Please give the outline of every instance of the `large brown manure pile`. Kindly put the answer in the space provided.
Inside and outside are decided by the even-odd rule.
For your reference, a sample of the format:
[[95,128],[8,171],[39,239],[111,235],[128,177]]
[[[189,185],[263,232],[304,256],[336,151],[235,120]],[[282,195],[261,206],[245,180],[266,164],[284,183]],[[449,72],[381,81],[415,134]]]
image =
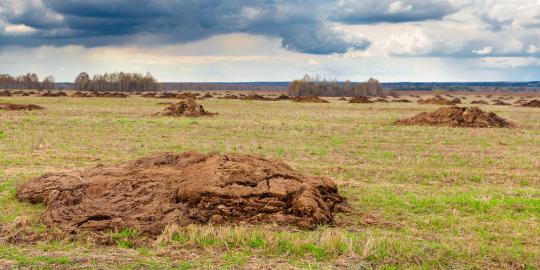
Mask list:
[[38,105],[32,104],[16,104],[4,103],[0,103],[0,110],[30,110],[28,111],[35,110],[40,110],[44,109],[44,108]]
[[171,104],[165,108],[163,112],[158,115],[171,116],[186,116],[190,117],[215,115],[215,113],[211,113],[206,111],[203,106],[199,104],[193,99],[190,98],[186,100],[176,103]]
[[513,127],[512,123],[500,117],[492,112],[485,112],[477,107],[462,107],[453,106],[442,108],[430,113],[424,112],[410,118],[403,119],[396,122],[396,124],[407,125],[429,125],[440,126],[463,127],[476,127],[480,128],[497,127]]
[[227,155],[192,153],[179,154],[171,153],[162,153],[114,166],[107,167],[101,166],[86,170],[47,174],[29,181],[18,189],[16,195],[19,200],[45,204],[47,208],[42,215],[42,221],[49,226],[56,226],[68,232],[83,230],[99,231],[132,228],[145,234],[154,235],[160,234],[165,226],[171,224],[185,225],[211,223],[218,224],[233,223],[270,223],[297,225],[304,228],[308,228],[321,224],[330,224],[334,222],[333,212],[348,209],[344,198],[337,193],[337,185],[328,178],[301,175],[286,164],[246,155],[232,154]]

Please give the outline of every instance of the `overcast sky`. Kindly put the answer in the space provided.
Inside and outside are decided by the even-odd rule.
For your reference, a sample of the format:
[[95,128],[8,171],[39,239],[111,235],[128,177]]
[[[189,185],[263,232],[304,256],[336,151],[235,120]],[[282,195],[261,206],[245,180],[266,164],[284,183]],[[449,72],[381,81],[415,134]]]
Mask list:
[[99,73],[117,71],[150,72],[161,81],[285,81],[300,77],[304,74],[319,74],[324,77],[361,81],[373,76],[383,81],[515,81],[540,80],[540,0],[291,0],[97,0],[93,1],[71,0],[0,0],[0,73],[20,74],[35,71],[41,78],[51,74],[59,81],[72,81],[79,72]]

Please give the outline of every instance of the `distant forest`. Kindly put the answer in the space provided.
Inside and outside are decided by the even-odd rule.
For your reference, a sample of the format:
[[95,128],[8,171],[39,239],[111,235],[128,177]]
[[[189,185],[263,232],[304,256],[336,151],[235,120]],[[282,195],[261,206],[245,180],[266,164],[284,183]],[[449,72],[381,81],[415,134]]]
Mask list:
[[26,73],[28,74],[17,76],[12,76],[8,74],[0,74],[0,89],[27,89],[38,90],[43,89],[48,90],[56,88],[54,76],[46,76],[41,83],[38,77],[35,73]]
[[127,92],[140,91],[155,91],[159,90],[159,85],[156,79],[149,73],[144,75],[136,73],[129,73],[119,72],[100,74],[95,74],[92,78],[85,72],[81,72],[76,78],[74,84],[75,89],[81,91],[123,91]]
[[292,82],[159,82],[150,73],[144,74],[120,72],[97,74],[91,77],[86,72],[82,72],[71,82],[56,82],[54,76],[48,76],[40,80],[37,74],[32,73],[16,76],[5,74],[0,74],[0,89],[64,90],[111,91],[124,91],[128,92],[139,91],[217,91],[221,90],[230,91],[236,90],[245,91],[270,91],[283,92],[292,91],[291,94],[333,96],[378,95],[372,92],[375,89],[385,92],[394,91],[469,91],[474,92],[478,91],[487,92],[540,92],[540,81],[524,82],[411,82],[379,83],[374,80],[363,83],[359,82],[328,80],[308,76]]
[[380,96],[383,94],[381,85],[378,80],[371,78],[367,81],[362,83],[352,83],[347,81],[340,83],[336,80],[321,79],[318,75],[314,77],[307,75],[305,75],[302,79],[293,81],[288,88],[288,94],[291,96]]

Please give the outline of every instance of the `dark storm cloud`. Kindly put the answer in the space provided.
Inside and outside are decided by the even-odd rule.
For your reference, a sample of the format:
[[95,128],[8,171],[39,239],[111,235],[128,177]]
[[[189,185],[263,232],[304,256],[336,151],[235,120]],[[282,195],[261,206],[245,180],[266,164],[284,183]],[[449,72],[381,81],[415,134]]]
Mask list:
[[439,20],[448,15],[455,13],[459,9],[445,0],[436,1],[414,0],[403,0],[399,1],[391,0],[370,0],[366,1],[346,0],[339,6],[339,10],[332,14],[330,18],[335,21],[347,24],[371,24],[387,22],[388,23],[394,23],[409,22],[431,20]]
[[426,4],[422,1],[346,1],[336,2],[317,0],[295,0],[291,1],[275,0],[232,0],[226,1],[204,0],[167,1],[163,0],[96,0],[92,1],[70,0],[26,0],[23,10],[14,11],[9,9],[10,0],[0,0],[4,7],[0,14],[0,19],[12,24],[23,24],[38,30],[31,34],[25,35],[1,35],[0,45],[22,45],[26,46],[75,44],[87,46],[98,46],[131,44],[131,42],[170,44],[194,41],[215,35],[239,32],[281,38],[283,47],[295,51],[314,54],[343,53],[350,49],[363,50],[371,44],[365,40],[350,40],[331,26],[336,22],[350,24],[411,21],[441,18],[453,10],[443,1],[436,1],[431,4]]

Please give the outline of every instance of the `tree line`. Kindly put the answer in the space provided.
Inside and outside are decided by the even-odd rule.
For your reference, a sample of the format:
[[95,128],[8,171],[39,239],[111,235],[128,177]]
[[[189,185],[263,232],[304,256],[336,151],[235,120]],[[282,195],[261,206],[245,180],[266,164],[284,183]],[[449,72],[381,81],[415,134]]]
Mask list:
[[378,80],[371,78],[367,81],[362,83],[354,83],[347,81],[341,83],[336,80],[321,79],[318,75],[314,77],[306,74],[302,79],[293,81],[289,86],[288,93],[291,96],[379,96],[383,95],[381,86]]
[[48,90],[55,89],[56,87],[55,82],[55,78],[52,76],[46,76],[41,83],[38,77],[35,73],[26,73],[28,74],[17,76],[12,76],[8,74],[0,74],[0,89],[22,89],[43,90],[41,89]]
[[129,73],[119,72],[100,74],[96,74],[91,79],[87,72],[82,72],[75,78],[75,86],[76,90],[85,91],[123,91],[127,92],[142,91],[157,91],[159,88],[159,83],[149,72],[144,75],[136,73]]

